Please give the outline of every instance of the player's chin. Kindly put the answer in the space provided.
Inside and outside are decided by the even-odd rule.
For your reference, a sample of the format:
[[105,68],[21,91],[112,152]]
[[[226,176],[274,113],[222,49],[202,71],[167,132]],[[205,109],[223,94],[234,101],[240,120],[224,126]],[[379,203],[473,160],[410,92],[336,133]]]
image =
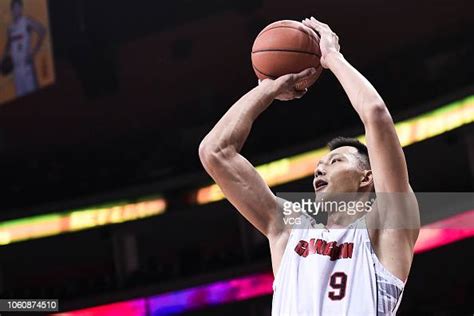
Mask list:
[[326,200],[326,201],[331,199],[331,191],[326,188],[322,188],[324,189],[317,190],[315,191],[316,201],[321,201]]

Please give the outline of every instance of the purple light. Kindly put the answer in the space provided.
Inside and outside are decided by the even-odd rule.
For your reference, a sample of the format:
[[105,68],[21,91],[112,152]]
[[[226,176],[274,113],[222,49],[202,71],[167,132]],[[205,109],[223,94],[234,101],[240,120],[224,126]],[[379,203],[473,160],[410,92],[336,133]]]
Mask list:
[[208,285],[196,287],[184,290],[157,295],[149,298],[149,306],[151,311],[151,315],[170,315],[185,311],[193,310],[209,306],[237,301],[243,300],[264,295],[271,294],[272,290],[273,277],[272,273],[264,273],[256,275],[248,276],[227,281],[223,281],[212,283]]

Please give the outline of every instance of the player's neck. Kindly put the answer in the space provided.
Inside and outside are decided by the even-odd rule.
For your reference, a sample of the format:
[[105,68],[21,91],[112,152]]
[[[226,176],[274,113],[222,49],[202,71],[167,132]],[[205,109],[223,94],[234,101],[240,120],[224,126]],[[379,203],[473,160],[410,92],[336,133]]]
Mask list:
[[344,228],[348,226],[357,220],[365,215],[365,213],[361,212],[357,212],[356,211],[354,215],[349,215],[346,213],[339,213],[335,212],[328,214],[328,215],[326,227],[330,229]]
[[371,210],[371,192],[358,192],[356,195],[347,200],[346,199],[337,201],[345,207],[338,208],[336,211],[330,211],[326,213],[328,214],[326,228],[344,228],[355,222],[366,214],[366,212]]
[[373,192],[356,192],[356,195],[350,194],[343,194],[338,197],[337,201],[340,206],[335,209],[331,207],[334,205],[329,201],[330,210],[326,210],[328,215],[326,224],[326,228],[344,228],[348,226],[356,221],[363,216],[372,209],[372,204],[374,200],[373,196]]

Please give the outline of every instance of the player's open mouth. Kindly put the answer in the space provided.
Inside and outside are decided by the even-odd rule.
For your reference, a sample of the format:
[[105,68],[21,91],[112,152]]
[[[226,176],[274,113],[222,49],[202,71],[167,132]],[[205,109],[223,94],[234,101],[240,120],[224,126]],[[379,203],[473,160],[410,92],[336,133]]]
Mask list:
[[315,190],[318,191],[323,189],[329,184],[324,180],[320,179],[316,181],[315,186]]

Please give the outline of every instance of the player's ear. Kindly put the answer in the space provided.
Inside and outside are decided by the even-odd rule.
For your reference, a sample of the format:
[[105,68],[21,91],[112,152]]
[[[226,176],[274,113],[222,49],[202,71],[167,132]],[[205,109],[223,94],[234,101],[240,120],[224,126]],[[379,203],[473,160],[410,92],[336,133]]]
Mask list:
[[373,175],[371,170],[364,170],[362,173],[360,180],[360,187],[362,188],[370,186],[373,184]]

